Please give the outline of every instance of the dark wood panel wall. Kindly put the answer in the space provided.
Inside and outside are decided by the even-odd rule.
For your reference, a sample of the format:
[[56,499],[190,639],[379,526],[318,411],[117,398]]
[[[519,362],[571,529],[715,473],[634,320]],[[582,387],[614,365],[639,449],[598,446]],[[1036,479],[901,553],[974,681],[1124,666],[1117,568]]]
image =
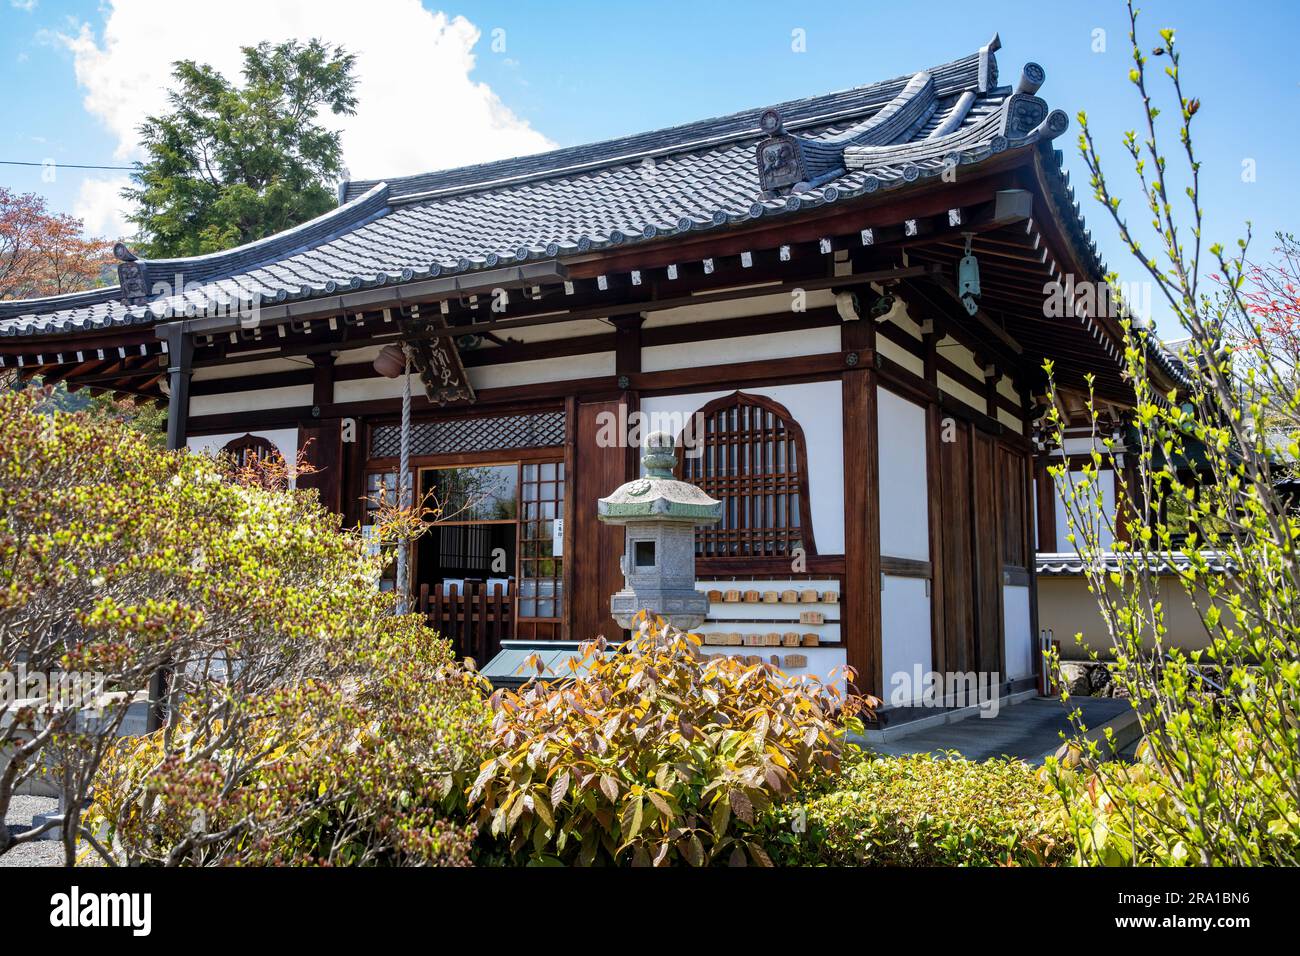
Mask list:
[[[1006,674],[1004,582],[1031,586],[1031,629],[1036,631],[1036,603],[1032,595],[1034,553],[1033,456],[1028,423],[1015,431],[998,418],[1000,410],[1026,418],[1025,394],[1016,402],[998,390],[998,381],[1007,372],[991,366],[982,381],[940,353],[937,344],[954,330],[923,303],[912,302],[910,312],[923,329],[920,339],[887,322],[878,332],[923,362],[923,375],[917,376],[888,360],[880,361],[882,386],[926,407],[931,601],[931,647],[933,666],[938,671],[983,670]],[[937,385],[940,372],[986,400],[981,411],[942,392]],[[958,330],[959,344],[973,346]],[[976,352],[978,364],[990,361]]]

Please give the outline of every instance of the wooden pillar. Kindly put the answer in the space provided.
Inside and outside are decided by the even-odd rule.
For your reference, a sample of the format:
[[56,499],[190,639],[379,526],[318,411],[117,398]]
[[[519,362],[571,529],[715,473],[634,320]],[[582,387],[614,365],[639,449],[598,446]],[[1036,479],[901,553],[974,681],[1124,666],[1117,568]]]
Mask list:
[[[323,505],[337,513],[343,513],[343,473],[342,420],[338,418],[314,418],[309,421],[300,422],[298,430],[298,446],[303,459],[311,470],[299,475],[297,481],[298,488],[316,488]],[[334,374],[335,356],[331,353],[313,355],[313,414],[318,416],[321,410],[334,404]]]
[[1035,477],[1037,458],[1034,451],[1032,414],[1033,402],[1028,390],[1021,388],[1019,392],[1024,418],[1023,435],[1029,443],[1023,462],[1025,486],[1024,521],[1024,543],[1027,569],[1029,577],[1030,626],[1033,668],[1032,673],[1038,686],[1046,686],[1040,681],[1044,665],[1039,649],[1039,613],[1036,568],[1037,542],[1035,520],[1040,507],[1036,499],[1037,483]]
[[842,376],[845,537],[845,579],[841,628],[848,664],[857,671],[857,690],[883,698],[881,610],[877,377],[874,365],[875,327],[867,318],[842,324],[841,339],[847,366]]
[[[943,522],[941,438],[943,426],[943,418],[936,396],[926,404],[926,451],[928,542],[931,571],[930,605],[931,613],[931,669],[937,672],[949,671],[946,648],[944,531]],[[931,332],[922,335],[924,354],[924,377],[927,383],[937,388],[937,344],[942,335],[935,322]]]
[[192,376],[192,365],[194,344],[192,335],[185,331],[183,322],[165,327],[165,338],[168,348],[168,374],[169,378],[167,448],[175,451],[186,446],[186,427],[189,415],[190,384]]
[[332,353],[313,354],[311,358],[313,362],[313,407],[322,408],[334,404],[334,389],[336,354]]
[[[187,428],[194,343],[192,335],[186,331],[183,322],[164,327],[168,351],[168,409],[167,446],[169,450],[178,450],[187,447]],[[167,697],[169,690],[171,668],[165,665],[151,676],[149,684],[149,706],[146,723],[146,732],[153,732],[160,729],[168,719]]]
[[562,568],[563,611],[561,627],[561,637],[566,640],[580,639],[580,632],[575,626],[575,599],[573,570],[575,549],[575,532],[576,524],[574,519],[577,484],[576,471],[577,398],[571,395],[565,399],[565,433],[564,456],[565,489],[563,510],[564,522],[562,545],[563,549]]
[[[641,330],[645,317],[638,313],[624,315],[612,316],[610,320],[616,329],[615,344],[615,370],[621,394],[620,400],[626,407],[627,420],[632,422],[632,414],[639,411],[639,392],[629,387],[632,377],[641,373]],[[631,480],[638,476],[640,471],[640,449],[628,441],[626,451],[624,469],[624,480]],[[642,428],[641,438],[643,443],[646,436]]]

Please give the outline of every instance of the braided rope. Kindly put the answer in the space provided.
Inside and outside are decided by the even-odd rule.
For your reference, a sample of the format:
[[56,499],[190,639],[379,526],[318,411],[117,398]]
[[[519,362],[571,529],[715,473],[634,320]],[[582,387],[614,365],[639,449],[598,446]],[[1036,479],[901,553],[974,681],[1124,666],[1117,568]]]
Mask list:
[[[401,415],[398,491],[399,507],[405,509],[411,506],[410,445],[411,388],[410,375],[411,365],[410,352],[404,348],[405,358]],[[396,574],[397,614],[406,613],[409,586],[408,573],[409,541],[402,539],[398,545]]]

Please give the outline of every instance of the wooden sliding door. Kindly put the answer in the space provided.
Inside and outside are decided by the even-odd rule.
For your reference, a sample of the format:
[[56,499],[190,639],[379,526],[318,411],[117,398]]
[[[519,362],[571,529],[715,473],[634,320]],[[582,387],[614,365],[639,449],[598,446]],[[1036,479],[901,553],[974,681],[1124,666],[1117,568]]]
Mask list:
[[944,424],[940,442],[940,482],[941,536],[943,640],[938,643],[941,659],[936,661],[936,670],[1002,672],[1002,529],[999,524],[998,441],[964,421],[949,418]]

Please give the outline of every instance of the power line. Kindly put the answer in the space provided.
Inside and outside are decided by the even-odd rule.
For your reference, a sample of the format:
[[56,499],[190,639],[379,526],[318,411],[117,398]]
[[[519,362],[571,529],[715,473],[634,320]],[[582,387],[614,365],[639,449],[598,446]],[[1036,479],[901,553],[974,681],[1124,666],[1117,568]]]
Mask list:
[[41,162],[9,161],[0,160],[0,165],[6,165],[36,167],[43,167],[48,165],[61,168],[104,170],[135,171],[136,166],[116,166],[106,165],[62,163],[57,161]]

